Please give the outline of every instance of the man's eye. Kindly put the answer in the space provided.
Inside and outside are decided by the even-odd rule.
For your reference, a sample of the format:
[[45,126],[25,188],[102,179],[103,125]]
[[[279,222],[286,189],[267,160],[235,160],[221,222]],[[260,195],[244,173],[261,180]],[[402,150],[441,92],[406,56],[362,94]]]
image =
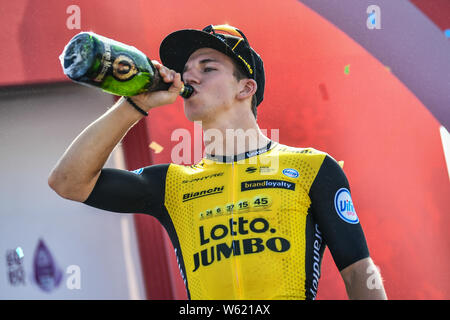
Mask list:
[[209,72],[215,70],[216,70],[216,69],[209,67],[205,67],[204,70],[204,72]]

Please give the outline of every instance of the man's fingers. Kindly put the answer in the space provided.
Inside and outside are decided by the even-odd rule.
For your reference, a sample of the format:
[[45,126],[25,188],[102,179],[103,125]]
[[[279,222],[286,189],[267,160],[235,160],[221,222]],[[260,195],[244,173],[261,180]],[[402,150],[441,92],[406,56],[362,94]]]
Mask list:
[[158,71],[161,76],[166,83],[172,83],[175,78],[175,76],[176,72],[162,65],[162,64],[155,60],[152,60],[152,62],[155,67]]
[[181,79],[181,74],[174,71],[164,66],[160,63],[158,61],[152,60],[152,62],[164,82],[171,84],[168,90],[166,92],[165,90],[153,92],[147,92],[135,97],[137,103],[152,108],[159,106],[173,103],[178,96],[183,86]]
[[180,92],[183,86],[183,84],[181,80],[181,76],[180,73],[178,73],[174,72],[174,76],[173,80],[172,85],[169,89],[169,91],[173,92],[177,92],[177,94]]
[[158,69],[163,66],[159,61],[155,60],[151,60],[152,64]]

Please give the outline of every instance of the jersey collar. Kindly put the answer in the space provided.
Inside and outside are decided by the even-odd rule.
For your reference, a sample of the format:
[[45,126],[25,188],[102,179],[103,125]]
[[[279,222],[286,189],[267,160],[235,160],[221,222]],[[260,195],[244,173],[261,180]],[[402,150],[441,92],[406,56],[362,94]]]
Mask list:
[[235,162],[255,156],[262,154],[270,150],[272,146],[276,145],[270,140],[268,144],[262,148],[251,151],[249,151],[236,155],[231,156],[217,155],[209,154],[205,154],[206,158],[212,160],[220,162],[227,163]]

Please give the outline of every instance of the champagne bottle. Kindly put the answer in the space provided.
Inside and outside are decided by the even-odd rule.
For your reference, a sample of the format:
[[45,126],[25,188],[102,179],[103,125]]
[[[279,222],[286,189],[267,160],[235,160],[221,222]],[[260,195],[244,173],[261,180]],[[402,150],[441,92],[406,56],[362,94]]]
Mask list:
[[[116,41],[91,32],[81,32],[72,38],[65,47],[63,52],[59,57],[65,74],[73,81],[87,86],[100,88],[104,91],[113,94],[123,96],[132,96],[149,91],[167,90],[171,84],[164,82],[158,71],[147,56],[136,48]],[[187,100],[193,92],[193,88],[189,85],[185,85],[179,94]]]

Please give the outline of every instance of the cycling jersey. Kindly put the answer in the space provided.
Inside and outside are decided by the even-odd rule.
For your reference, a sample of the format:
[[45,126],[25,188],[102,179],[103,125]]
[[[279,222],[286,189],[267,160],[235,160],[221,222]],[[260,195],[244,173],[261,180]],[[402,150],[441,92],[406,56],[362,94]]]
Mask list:
[[157,218],[165,228],[173,244],[180,269],[190,299],[315,299],[320,275],[320,267],[324,250],[327,244],[339,270],[369,255],[364,235],[352,202],[347,178],[338,163],[327,153],[311,148],[296,148],[272,142],[263,148],[231,157],[206,155],[198,164],[190,166],[171,164],[152,165],[132,172],[115,169],[103,169],[95,187],[85,203],[108,211],[149,214]]

